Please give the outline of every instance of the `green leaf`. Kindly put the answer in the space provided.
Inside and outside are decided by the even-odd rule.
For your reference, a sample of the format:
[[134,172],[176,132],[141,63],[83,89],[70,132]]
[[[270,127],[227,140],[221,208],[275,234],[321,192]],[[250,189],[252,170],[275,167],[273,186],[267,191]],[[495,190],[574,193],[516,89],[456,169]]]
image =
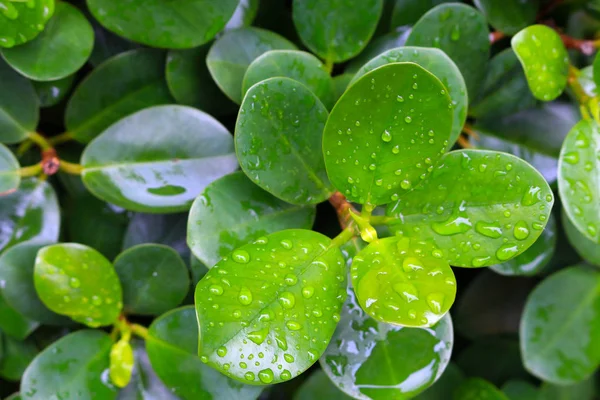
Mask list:
[[34,359],[25,372],[21,385],[21,392],[23,399],[32,400],[45,400],[63,397],[84,400],[98,399],[109,400],[116,398],[116,390],[108,382],[105,373],[109,366],[109,353],[112,342],[108,334],[98,330],[82,330],[70,334],[60,339],[49,346]]
[[440,160],[430,178],[388,208],[387,213],[395,217],[392,228],[399,234],[432,242],[451,265],[463,267],[484,267],[507,261],[519,255],[533,244],[541,234],[547,222],[554,200],[551,189],[539,172],[522,160],[506,153],[478,150],[461,150],[448,153]]
[[463,382],[459,388],[455,391],[453,399],[456,400],[509,400],[499,389],[492,384],[480,378],[469,378]]
[[227,98],[213,80],[206,63],[206,58],[210,47],[208,44],[197,48],[186,50],[170,50],[167,56],[166,73],[166,78],[169,90],[178,103],[198,108],[212,115],[218,116],[223,115],[234,114],[237,108],[231,100]]
[[151,365],[156,373],[173,394],[185,399],[230,399],[249,400],[257,398],[263,388],[243,384],[227,377],[204,364],[197,355],[198,343],[198,328],[194,306],[188,306],[173,310],[156,319],[149,328],[149,335],[146,341],[146,348]]
[[[344,264],[340,250],[332,245],[332,241],[319,233],[306,230],[286,230],[269,235],[237,249],[213,267],[196,286],[195,301],[201,340],[199,347],[200,358],[210,366],[235,379],[248,383],[261,385],[287,381],[307,370],[323,353],[340,318],[340,309],[346,296]],[[244,345],[248,341],[255,343],[250,347]],[[247,360],[240,360],[243,353]]]
[[452,2],[454,0],[395,0],[395,2],[391,17],[391,24],[392,28],[408,25],[413,25],[429,10],[435,6],[444,3]]
[[600,161],[597,157],[598,148],[600,148],[600,124],[590,119],[584,119],[574,126],[565,139],[560,153],[558,171],[558,185],[563,207],[573,225],[588,239],[600,244],[600,193]]
[[514,35],[520,30],[527,27],[535,22],[539,6],[539,0],[529,0],[525,1],[519,0],[510,0],[500,2],[496,0],[474,0],[475,5],[484,13],[492,27],[508,35]]
[[288,78],[270,78],[255,85],[246,93],[236,124],[235,141],[236,153],[242,169],[254,183],[279,198],[293,204],[314,204],[326,200],[333,191],[328,179],[323,156],[320,150],[322,146],[322,134],[328,114],[326,109],[317,97],[304,85]]
[[20,394],[21,393],[15,393],[5,399],[8,400],[21,400],[23,399]]
[[126,231],[123,241],[123,249],[127,249],[140,244],[149,243],[153,243],[166,245],[176,250],[184,260],[190,258],[190,251],[186,243],[186,233],[188,217],[188,213],[170,214],[153,214],[135,213],[132,217]]
[[313,400],[319,398],[331,400],[349,400],[354,399],[347,395],[335,386],[323,371],[324,370],[316,370],[301,385],[296,392],[293,398],[295,400]]
[[8,48],[25,43],[37,37],[44,28],[48,20],[52,17],[55,8],[55,4],[54,0],[39,0],[30,2],[16,1],[2,1],[2,10],[0,14],[0,47]]
[[330,62],[338,62],[345,61],[359,53],[367,44],[374,33],[383,9],[383,0],[364,0],[350,4],[343,0],[294,0],[292,12],[294,24],[302,42],[314,53]]
[[174,308],[182,302],[188,291],[190,284],[187,267],[177,252],[168,246],[153,244],[142,244],[127,249],[116,258],[114,262],[115,269],[119,277],[123,290],[123,297],[124,309],[125,313],[148,315],[159,315]]
[[270,50],[279,49],[296,50],[295,45],[276,33],[253,27],[248,27],[227,32],[215,41],[211,47],[207,56],[206,61],[210,74],[223,93],[237,104],[242,103],[242,84],[245,73],[249,65],[260,55]]
[[531,383],[521,380],[511,380],[502,386],[502,390],[503,392],[509,400],[540,400],[540,396],[539,389]]
[[567,52],[559,35],[551,28],[544,25],[532,25],[517,33],[511,40],[511,44],[524,69],[530,89],[537,100],[550,101],[558,97],[566,87],[569,61]]
[[351,84],[367,73],[383,65],[399,62],[410,62],[415,63],[431,73],[440,80],[447,90],[452,102],[453,118],[453,123],[449,143],[450,147],[454,143],[460,134],[467,117],[468,99],[466,85],[460,71],[456,65],[443,51],[433,48],[405,47],[399,47],[385,52],[374,58],[359,69],[352,81]]
[[[452,320],[448,314],[440,322],[431,329],[416,329],[405,327],[399,327],[378,322],[365,313],[359,303],[350,285],[347,290],[348,296],[341,313],[340,323],[327,349],[321,358],[320,363],[323,369],[338,388],[354,398],[387,399],[400,399],[411,398],[431,385],[441,376],[449,361],[453,344]],[[415,374],[419,375],[419,381],[413,381]]]
[[592,76],[593,74],[593,81],[596,87],[600,87],[600,53],[597,53],[594,59],[592,70],[593,70]]
[[39,250],[35,263],[34,272],[34,280],[35,288],[42,302],[51,310],[59,314],[70,316],[73,320],[94,328],[114,323],[119,315],[123,306],[122,301],[122,289],[117,275],[112,264],[96,250],[83,245],[72,243],[64,243],[47,246]]
[[562,225],[566,234],[568,241],[575,249],[580,256],[588,262],[594,265],[600,266],[600,244],[591,240],[580,232],[573,224],[563,209],[561,213]]
[[109,376],[112,383],[119,388],[124,388],[130,382],[134,365],[134,357],[133,350],[129,342],[129,339],[123,337],[111,346],[110,357],[110,363]]
[[86,13],[90,22],[93,27],[95,35],[95,41],[92,53],[88,61],[95,68],[108,59],[121,53],[141,47],[141,46],[111,32],[106,29],[90,14]]
[[261,236],[286,229],[296,228],[311,229],[315,216],[315,207],[293,205],[283,202],[257,186],[253,183],[241,172],[236,172],[219,179],[208,185],[203,192],[194,202],[190,211],[187,233],[188,244],[195,256],[208,266],[212,266],[225,256],[238,247]]
[[403,47],[410,32],[410,27],[400,27],[394,31],[379,37],[370,42],[364,50],[356,57],[349,62],[344,69],[344,74],[356,73],[364,65],[374,58],[387,51],[388,50]]
[[16,245],[5,251],[0,257],[0,284],[0,293],[4,298],[7,304],[17,312],[22,315],[32,320],[48,325],[68,325],[70,320],[49,310],[41,301],[35,289],[34,282],[34,266],[36,257],[39,249],[47,245],[48,243],[33,241],[27,241]]
[[172,102],[164,77],[164,69],[165,57],[164,53],[153,49],[139,49],[122,53],[102,63],[98,68],[94,69],[76,89],[69,101],[65,113],[65,126],[75,140],[87,144],[114,123],[131,114],[148,107]]
[[0,221],[3,221],[0,233],[0,252],[18,243],[30,240],[36,240],[55,243],[58,239],[60,224],[60,213],[59,206],[55,191],[49,183],[35,178],[22,180],[19,190],[0,197]]
[[20,166],[18,160],[6,146],[0,144],[0,196],[14,191],[18,189],[21,180],[20,171],[19,172]]
[[[328,175],[335,187],[351,201],[374,206],[392,202],[425,179],[438,158],[444,153],[448,145],[452,126],[452,114],[450,98],[443,85],[436,77],[415,63],[391,63],[378,68],[368,73],[352,84],[342,96],[330,114],[323,136],[323,148]],[[422,99],[429,99],[424,104]]]
[[0,293],[0,330],[4,332],[7,335],[19,340],[23,340],[28,336],[39,326],[38,322],[29,319],[19,313],[6,303],[2,295]]
[[53,81],[32,81],[35,90],[41,107],[45,108],[54,106],[61,102],[70,91],[74,82],[76,76],[73,74],[61,79]]
[[[233,140],[226,128],[207,114],[189,107],[170,105],[148,108],[124,118],[110,127],[88,145],[81,158],[83,182],[92,193],[101,199],[129,210],[164,213],[187,210],[195,198],[208,183],[236,169],[237,164],[233,151]],[[140,141],[139,132],[143,132],[148,139]]]
[[303,84],[314,94],[320,99],[327,109],[331,109],[335,101],[333,87],[333,82],[325,67],[318,58],[309,53],[295,50],[271,50],[261,55],[252,62],[246,71],[242,86],[242,98],[252,86],[257,83],[272,77],[287,77]]
[[251,25],[258,11],[259,5],[260,0],[239,0],[238,4],[232,16],[225,26],[224,30],[231,30],[240,28]]
[[25,44],[12,48],[2,50],[2,55],[8,64],[20,73],[28,78],[40,81],[51,81],[63,78],[73,74],[83,66],[91,54],[94,43],[94,33],[92,27],[85,17],[76,7],[65,2],[57,2],[54,14],[43,31],[33,40]]
[[462,383],[465,379],[464,375],[462,372],[454,363],[450,362],[438,380],[428,389],[414,398],[416,400],[447,400],[449,395],[451,395]]
[[479,11],[467,5],[458,3],[452,3],[438,5],[427,12],[414,26],[406,42],[406,46],[436,47],[445,52],[455,63],[463,75],[470,96],[474,98],[484,77],[489,56],[490,44],[488,36],[489,32],[486,20]]
[[4,353],[0,361],[0,377],[12,381],[19,381],[28,365],[32,361],[39,351],[32,339],[28,339],[24,341],[20,341],[10,337],[5,334],[2,338],[4,342]]
[[539,396],[539,400],[591,400],[595,399],[596,384],[593,376],[580,382],[570,385],[558,385],[547,382],[544,382],[541,387]]
[[0,142],[5,143],[17,143],[26,139],[29,133],[35,131],[39,120],[39,106],[37,96],[31,82],[16,72],[0,57]]
[[573,384],[590,376],[600,364],[600,343],[592,338],[600,336],[600,273],[581,267],[572,267],[560,271],[543,280],[529,296],[522,316],[520,334],[523,359],[526,368],[537,377],[546,381],[562,385]]
[[332,80],[333,82],[336,101],[341,97],[346,90],[348,86],[354,75],[355,74],[349,73],[345,73],[340,75],[335,76]]
[[216,2],[209,0],[190,0],[174,2],[167,2],[160,0],[125,0],[117,2],[110,0],[87,0],[88,7],[95,18],[107,29],[130,40],[153,47],[166,48],[192,48],[207,42],[223,29],[225,25],[236,9],[239,0],[220,0]]

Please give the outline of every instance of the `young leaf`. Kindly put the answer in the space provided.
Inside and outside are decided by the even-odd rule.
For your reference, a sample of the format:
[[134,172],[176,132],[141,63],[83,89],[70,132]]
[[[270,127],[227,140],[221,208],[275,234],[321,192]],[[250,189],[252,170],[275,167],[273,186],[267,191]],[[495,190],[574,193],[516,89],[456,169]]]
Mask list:
[[544,25],[533,25],[522,30],[511,39],[511,44],[524,69],[530,89],[537,100],[550,101],[558,97],[566,87],[569,61],[567,52],[559,35],[551,28]]
[[331,400],[350,400],[354,398],[347,395],[337,387],[336,387],[322,370],[316,370],[303,382],[294,395],[293,400],[313,400],[319,398]]
[[176,307],[183,301],[189,289],[190,283],[187,267],[177,252],[168,246],[153,244],[142,244],[127,249],[116,258],[114,262],[115,269],[123,289],[124,312],[129,313],[147,315],[159,315]]
[[540,0],[529,0],[525,1],[519,0],[509,0],[500,2],[496,0],[474,0],[475,5],[484,13],[492,27],[508,35],[514,35],[520,30],[535,22]]
[[532,374],[546,381],[562,385],[572,384],[585,379],[593,373],[600,363],[600,344],[594,339],[600,335],[600,273],[581,267],[572,267],[557,272],[540,283],[529,296],[522,318],[520,331],[521,349],[525,366]]
[[34,132],[38,124],[39,116],[39,106],[37,96],[31,82],[16,72],[0,57],[0,142],[5,143],[17,143],[25,140],[30,132]]
[[39,352],[37,347],[33,340],[27,339],[23,341],[17,340],[5,334],[2,339],[4,343],[4,352],[1,358],[0,367],[0,377],[12,381],[19,381],[21,378],[26,368]]
[[57,2],[54,14],[43,31],[32,41],[16,47],[2,50],[2,55],[8,64],[20,73],[28,78],[39,81],[52,81],[66,77],[74,73],[83,66],[91,54],[94,42],[94,33],[90,24],[82,13],[74,6],[65,2]]
[[309,53],[295,50],[272,50],[263,54],[254,60],[248,68],[245,74],[242,86],[242,98],[254,84],[269,78],[276,77],[286,77],[302,83],[316,95],[326,107],[327,109],[331,109],[334,103],[333,81],[326,69],[319,59]]
[[564,210],[573,224],[584,236],[593,241],[600,244],[600,181],[600,161],[597,154],[600,147],[600,124],[590,119],[584,119],[574,126],[564,141],[560,154],[558,172],[558,187]]
[[445,52],[454,62],[460,70],[464,78],[470,97],[474,97],[484,76],[489,55],[490,45],[488,36],[489,32],[486,20],[480,12],[468,5],[457,3],[439,5],[429,10],[414,26],[406,42],[406,46],[436,47]]
[[213,43],[206,59],[206,63],[212,77],[221,90],[238,105],[242,102],[242,83],[246,70],[253,60],[269,50],[280,49],[296,50],[295,45],[276,33],[253,27],[248,27],[227,32]]
[[323,148],[328,175],[335,187],[351,201],[372,206],[390,203],[416,186],[428,175],[436,161],[446,151],[452,127],[452,118],[451,100],[443,85],[435,76],[416,64],[410,63],[391,63],[378,68],[363,76],[348,88],[331,112],[323,136]]
[[296,228],[311,229],[315,216],[316,209],[311,206],[301,206],[288,204],[278,199],[251,182],[243,172],[236,172],[219,179],[208,185],[203,192],[194,202],[190,211],[187,232],[187,239],[189,247],[192,251],[205,265],[212,266],[236,248],[250,241],[262,236],[286,229]]
[[561,217],[563,227],[569,242],[580,256],[588,262],[594,265],[600,266],[600,243],[597,243],[591,240],[580,232],[573,224],[566,213],[563,208],[561,213],[562,219]]
[[215,265],[197,285],[195,295],[196,308],[200,330],[199,354],[204,362],[233,378],[247,383],[262,385],[287,381],[307,370],[324,352],[340,317],[339,312],[346,295],[343,259],[340,250],[332,245],[331,240],[316,232],[305,230],[285,230],[258,239],[233,251],[230,255]]
[[161,244],[168,246],[176,250],[184,261],[190,257],[190,251],[186,243],[186,226],[188,218],[187,213],[171,214],[153,214],[135,213],[131,219],[126,231],[123,241],[123,249],[127,249],[140,244],[150,243]]
[[322,152],[322,134],[328,114],[326,109],[319,99],[304,85],[288,78],[270,78],[253,86],[246,94],[236,123],[235,140],[236,153],[242,169],[253,182],[277,197],[290,203],[302,205],[319,203],[327,199],[333,191],[328,179]]
[[110,365],[109,374],[111,381],[119,388],[124,388],[131,380],[134,363],[134,357],[133,350],[128,340],[122,338],[112,345],[110,353]]
[[[210,116],[198,110],[183,106],[168,105],[148,108],[126,117],[110,127],[88,145],[81,158],[83,182],[92,193],[103,200],[130,210],[162,213],[188,210],[194,199],[208,183],[236,169],[237,164],[233,151],[233,140],[226,128]],[[147,140],[140,140],[139,132],[144,132]]]
[[45,25],[52,16],[54,12],[55,4],[55,0],[40,0],[32,2],[14,1],[3,2],[2,11],[0,14],[0,47],[9,48],[28,42],[38,36],[40,32],[44,30]]
[[23,399],[32,400],[45,400],[62,397],[82,399],[102,399],[110,400],[116,398],[116,389],[108,383],[105,374],[109,366],[109,353],[112,341],[107,334],[99,330],[82,330],[70,334],[51,344],[34,359],[25,372],[21,385],[21,391]]
[[194,306],[187,306],[170,311],[156,319],[149,328],[146,343],[146,348],[151,365],[158,376],[165,383],[172,393],[185,399],[228,399],[251,400],[257,398],[263,388],[243,384],[227,377],[204,364],[198,356],[198,328]]
[[21,180],[20,171],[19,173],[20,166],[18,160],[6,146],[0,144],[0,196],[16,190],[19,186]]
[[75,80],[76,74],[73,74],[61,79],[53,81],[32,81],[32,83],[39,99],[40,107],[45,108],[54,106],[61,102],[70,91]]
[[310,50],[329,62],[338,62],[345,61],[359,53],[367,44],[374,33],[383,9],[383,0],[365,0],[349,3],[343,0],[294,0],[292,13],[295,27],[302,41]]
[[454,393],[453,400],[509,400],[497,387],[483,379],[477,378],[469,378],[461,384]]
[[233,14],[238,4],[238,0],[220,0],[216,2],[209,0],[189,0],[181,2],[165,2],[161,0],[124,0],[117,2],[110,0],[87,0],[88,7],[95,18],[107,29],[130,40],[153,47],[166,48],[191,48],[206,43],[222,30],[229,19]]
[[83,245],[72,243],[64,243],[47,246],[39,250],[35,263],[34,272],[34,280],[35,288],[42,302],[51,310],[59,314],[69,316],[74,320],[93,328],[113,324],[119,315],[123,306],[122,301],[122,289],[117,275],[112,264],[96,250]]
[[19,340],[23,340],[27,337],[39,326],[38,322],[27,318],[19,313],[7,304],[2,295],[0,293],[0,331],[4,332],[7,335]]
[[164,77],[164,69],[165,57],[164,53],[153,49],[138,49],[122,53],[104,62],[90,73],[83,82],[79,84],[69,101],[65,113],[65,126],[74,139],[82,143],[88,143],[114,123],[131,114],[148,107],[172,102]]
[[449,144],[450,147],[456,140],[460,134],[467,117],[468,99],[466,85],[460,71],[454,62],[442,51],[438,49],[432,48],[409,47],[407,46],[389,50],[372,59],[358,70],[351,83],[351,84],[361,77],[365,74],[383,65],[399,62],[412,62],[417,64],[430,72],[439,79],[447,90],[452,101],[453,117],[453,124]]
[[461,150],[448,153],[440,161],[429,179],[395,203],[388,206],[387,214],[397,218],[392,227],[398,234],[432,242],[451,265],[463,267],[484,267],[504,262],[520,254],[532,245],[541,234],[547,222],[554,200],[551,189],[539,172],[521,159],[505,153],[477,150]]

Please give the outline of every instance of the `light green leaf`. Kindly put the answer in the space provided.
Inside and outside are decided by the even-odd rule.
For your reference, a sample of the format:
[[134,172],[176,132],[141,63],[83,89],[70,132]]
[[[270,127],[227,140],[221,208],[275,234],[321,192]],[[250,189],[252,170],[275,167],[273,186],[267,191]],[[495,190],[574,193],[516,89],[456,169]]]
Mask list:
[[236,8],[233,15],[227,23],[224,29],[225,31],[230,30],[237,29],[242,27],[251,25],[258,11],[259,5],[260,0],[239,0]]
[[563,208],[561,215],[562,225],[566,234],[568,241],[575,249],[578,254],[585,260],[593,265],[600,266],[600,243],[597,243],[591,240],[580,232],[573,224],[566,213]]
[[10,48],[27,42],[38,36],[40,32],[44,30],[45,25],[52,16],[54,12],[55,4],[54,0],[38,0],[29,2],[19,1],[2,1],[0,17],[0,47]]
[[10,150],[4,145],[0,144],[0,196],[1,196],[16,190],[19,186],[21,180],[20,171],[19,172],[20,166],[18,160]]

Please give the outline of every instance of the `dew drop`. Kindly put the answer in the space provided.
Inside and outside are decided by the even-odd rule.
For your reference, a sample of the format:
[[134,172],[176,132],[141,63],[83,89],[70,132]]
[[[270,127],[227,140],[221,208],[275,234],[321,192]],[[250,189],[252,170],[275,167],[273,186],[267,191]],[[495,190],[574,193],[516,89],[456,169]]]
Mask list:
[[498,238],[502,236],[502,230],[500,225],[498,222],[494,222],[478,221],[475,226],[475,230],[480,234],[487,237],[494,238]]
[[251,291],[247,288],[246,287],[242,287],[239,294],[238,298],[239,302],[243,305],[249,305],[251,304],[253,300]]
[[314,288],[310,286],[309,286],[302,288],[302,296],[307,299],[311,298],[313,296],[314,292]]
[[289,363],[295,362],[294,361],[295,359],[293,355],[286,353],[285,352],[284,357],[285,361]]
[[73,288],[79,288],[81,285],[80,281],[78,278],[72,277],[69,281],[69,286]]
[[250,372],[246,372],[244,376],[246,380],[251,381],[253,381],[255,379],[255,375],[254,373],[249,371]]
[[386,130],[382,133],[381,137],[382,141],[386,142],[390,142],[392,140],[392,136],[390,132],[387,130]]
[[286,326],[289,330],[296,331],[300,330],[303,327],[298,322],[291,320],[290,320],[286,322]]
[[423,266],[422,262],[418,259],[414,257],[409,257],[405,258],[402,265],[403,265],[403,270],[406,272],[412,272],[420,270],[424,269],[423,268]]
[[516,244],[510,243],[506,243],[498,248],[497,253],[496,251],[496,256],[499,260],[504,261],[508,260],[513,257],[518,253],[518,247]]
[[392,153],[394,154],[398,154],[400,151],[400,149],[398,145],[394,146],[392,149]]
[[418,292],[415,286],[409,283],[401,282],[393,284],[392,289],[399,295],[407,302],[409,303],[413,301],[418,300]]
[[217,349],[217,355],[220,357],[225,357],[227,353],[227,351],[226,347],[222,346]]
[[401,188],[405,190],[406,190],[410,189],[412,185],[410,181],[408,180],[403,180],[400,184]]
[[248,252],[242,249],[236,249],[232,254],[232,259],[236,262],[241,264],[245,264],[249,262],[250,260],[250,256]]
[[290,292],[286,291],[287,292],[283,292],[279,295],[278,300],[282,307],[286,309],[290,309],[294,307],[296,303],[296,300],[294,294]]
[[412,118],[410,116],[406,116],[404,120],[407,124],[411,123],[412,122]]
[[427,295],[427,303],[429,307],[434,313],[439,314],[441,313],[444,302],[445,297],[444,294],[440,293],[431,293]]
[[477,267],[481,267],[487,263],[491,258],[490,256],[485,256],[481,257],[477,257],[473,258],[472,262],[472,266]]
[[280,375],[281,380],[287,380],[291,379],[292,376],[290,371],[288,370],[283,370]]
[[266,328],[260,329],[261,330],[251,332],[247,334],[248,339],[258,345],[262,344],[266,338],[269,332],[269,327],[264,327]]
[[283,248],[290,250],[293,246],[292,242],[289,240],[285,239],[280,242],[280,243]]
[[285,284],[289,286],[292,286],[296,284],[298,280],[296,275],[292,274],[287,274],[284,279]]
[[522,220],[515,224],[513,232],[514,237],[518,240],[525,240],[529,235],[529,230],[526,222]]
[[216,284],[209,286],[209,291],[211,294],[219,296],[223,294],[223,287],[220,285]]

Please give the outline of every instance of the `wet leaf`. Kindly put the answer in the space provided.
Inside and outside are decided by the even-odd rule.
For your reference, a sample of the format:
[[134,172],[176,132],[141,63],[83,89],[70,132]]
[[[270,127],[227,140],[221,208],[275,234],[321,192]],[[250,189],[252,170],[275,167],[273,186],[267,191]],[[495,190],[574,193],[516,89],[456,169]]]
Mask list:
[[[344,93],[332,111],[326,125],[323,137],[323,148],[328,175],[335,187],[351,201],[372,206],[389,203],[396,200],[426,178],[436,160],[443,154],[448,146],[452,124],[452,111],[449,107],[450,99],[442,83],[434,76],[415,63],[391,63],[378,68],[361,77]],[[420,102],[426,98],[428,102]]]
[[25,43],[37,37],[44,28],[48,20],[52,17],[55,7],[55,0],[39,0],[32,2],[2,1],[0,17],[0,47],[8,48]]
[[56,105],[62,101],[70,91],[74,82],[76,75],[74,74],[61,79],[53,81],[32,81],[32,83],[39,99],[40,107],[51,107]]
[[573,224],[563,209],[561,213],[562,219],[561,217],[563,227],[569,242],[580,256],[588,262],[594,265],[600,266],[600,244],[591,240],[580,232]]
[[[261,385],[287,381],[299,375],[315,363],[325,350],[340,318],[339,312],[346,296],[343,258],[339,249],[332,246],[331,240],[316,232],[305,230],[285,230],[264,237],[237,249],[214,266],[197,285],[195,297],[201,341],[199,350],[200,358],[210,366],[235,379],[248,383]],[[245,346],[244,342],[255,344]]]
[[349,400],[354,398],[347,395],[335,386],[322,370],[315,370],[302,384],[296,392],[293,399],[296,400],[312,400],[318,398],[325,398],[331,400]]
[[547,222],[554,200],[552,192],[543,177],[532,167],[521,159],[505,153],[479,150],[461,150],[448,153],[440,160],[430,178],[395,203],[388,206],[387,213],[397,219],[391,222],[396,233],[433,243],[451,265],[463,267],[484,267],[507,261],[519,255],[533,244],[541,234]]
[[[5,143],[17,143],[26,139],[29,133],[35,131],[38,124],[39,116],[39,106],[36,94],[31,82],[16,72],[0,57],[0,142]],[[13,95],[16,93],[20,94],[17,96]]]
[[128,340],[122,338],[111,346],[110,357],[110,364],[109,375],[112,383],[113,383],[119,388],[124,388],[130,382],[134,363],[134,357],[133,350]]
[[19,340],[23,340],[31,334],[39,325],[39,323],[33,320],[27,318],[19,313],[6,302],[0,293],[0,330],[5,334]]
[[14,339],[7,335],[3,335],[2,339],[4,343],[4,352],[0,362],[0,377],[12,381],[19,381],[28,365],[32,361],[39,351],[33,340],[29,339],[22,341]]
[[456,400],[509,400],[499,389],[492,384],[480,378],[469,378],[463,382],[459,388],[455,391],[453,399]]
[[11,151],[4,145],[0,144],[0,196],[16,190],[19,186],[21,178],[19,170],[20,166],[18,161]]
[[519,0],[510,0],[500,2],[496,0],[475,0],[475,5],[484,13],[492,27],[508,35],[514,35],[520,30],[530,25],[535,22],[540,0],[529,0],[525,1]]

